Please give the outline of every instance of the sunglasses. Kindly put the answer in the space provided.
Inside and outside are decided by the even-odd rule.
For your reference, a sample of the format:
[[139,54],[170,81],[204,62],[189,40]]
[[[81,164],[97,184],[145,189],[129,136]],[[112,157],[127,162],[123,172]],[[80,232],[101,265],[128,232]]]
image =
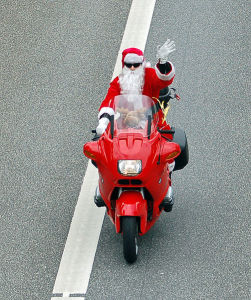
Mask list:
[[124,63],[124,64],[127,68],[131,68],[133,65],[134,68],[138,68],[142,63],[132,63],[134,64],[128,63]]

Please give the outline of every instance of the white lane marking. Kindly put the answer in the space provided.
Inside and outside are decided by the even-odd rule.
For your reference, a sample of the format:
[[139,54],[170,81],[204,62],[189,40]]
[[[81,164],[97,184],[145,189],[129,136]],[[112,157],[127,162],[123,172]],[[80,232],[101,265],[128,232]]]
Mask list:
[[81,295],[80,296],[77,294],[78,295],[74,294],[62,293],[64,294],[58,294],[60,295],[54,294],[52,297],[53,300],[62,300],[66,299],[79,300],[85,300],[85,296]]
[[[52,297],[51,300],[62,299],[72,299],[71,294],[86,294],[95,254],[104,217],[105,209],[96,207],[93,201],[93,197],[98,180],[98,173],[96,168],[89,161],[72,221],[64,250],[58,272],[53,291],[53,295],[62,294],[63,297]],[[123,38],[121,44],[113,74],[113,79],[121,70],[121,58],[123,49],[130,47],[136,47],[144,51],[145,46],[151,22],[153,12],[156,0],[133,0],[127,22]]]
[[[63,293],[64,298],[69,297],[70,294],[85,294],[87,289],[97,245],[104,216],[105,210],[104,208],[97,208],[93,201],[93,197],[98,180],[97,170],[89,161],[74,214],[63,254],[53,291],[53,294],[58,294]],[[53,296],[52,300],[56,300]]]

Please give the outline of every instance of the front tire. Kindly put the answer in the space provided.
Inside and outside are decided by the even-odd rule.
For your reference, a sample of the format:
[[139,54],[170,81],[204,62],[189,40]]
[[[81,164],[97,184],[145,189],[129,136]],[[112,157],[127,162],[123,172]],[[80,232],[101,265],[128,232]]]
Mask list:
[[132,263],[136,261],[138,253],[137,236],[138,238],[138,225],[137,218],[135,217],[130,216],[126,216],[121,218],[122,222],[123,242],[123,251],[124,257],[128,263]]

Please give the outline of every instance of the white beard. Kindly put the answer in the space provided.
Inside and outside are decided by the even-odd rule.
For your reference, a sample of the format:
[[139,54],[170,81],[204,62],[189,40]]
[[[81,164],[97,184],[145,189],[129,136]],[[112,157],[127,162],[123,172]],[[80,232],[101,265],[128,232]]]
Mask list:
[[141,65],[133,71],[129,69],[126,67],[123,68],[122,72],[119,76],[119,81],[121,92],[121,94],[131,94],[136,95],[134,94],[141,95],[142,93],[144,82],[144,77],[145,73],[143,65]]

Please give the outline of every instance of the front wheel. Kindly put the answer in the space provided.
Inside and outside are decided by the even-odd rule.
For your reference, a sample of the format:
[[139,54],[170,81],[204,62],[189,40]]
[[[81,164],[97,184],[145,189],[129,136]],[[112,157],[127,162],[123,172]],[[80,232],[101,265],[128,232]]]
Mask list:
[[126,217],[122,217],[122,222],[123,242],[123,249],[124,257],[128,263],[132,263],[136,261],[138,253],[137,236],[138,238],[138,224],[137,219],[136,217],[128,216],[124,216]]

